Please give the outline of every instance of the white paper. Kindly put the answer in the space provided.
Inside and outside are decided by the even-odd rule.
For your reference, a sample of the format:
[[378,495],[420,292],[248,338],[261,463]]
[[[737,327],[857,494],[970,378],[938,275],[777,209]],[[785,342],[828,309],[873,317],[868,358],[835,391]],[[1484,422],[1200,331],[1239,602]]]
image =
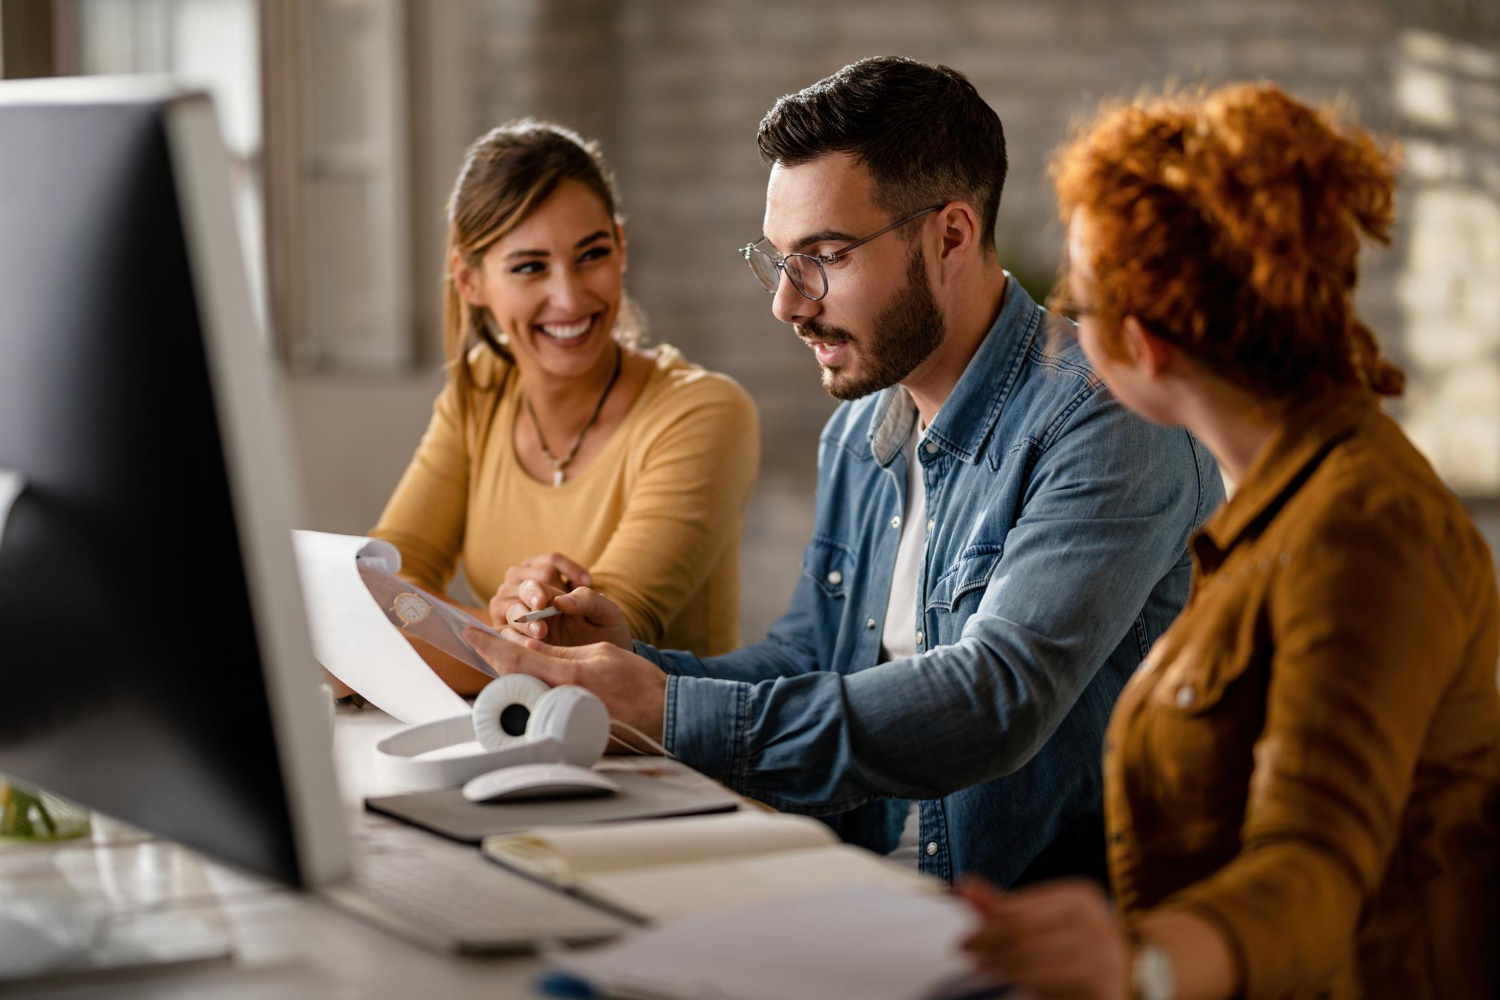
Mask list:
[[880,885],[837,890],[671,922],[639,933],[620,944],[553,959],[553,971],[586,981],[603,993],[636,991],[649,996],[740,1000],[825,1000],[830,997],[859,997],[863,1000],[912,1000],[949,994],[957,983],[971,989],[970,964],[958,946],[976,923],[971,910],[954,897],[908,892]]
[[25,478],[20,472],[0,467],[0,543],[3,543],[4,531],[12,505],[24,488]]
[[368,538],[298,530],[291,532],[316,658],[328,671],[373,704],[408,725],[468,714],[468,704],[430,669],[375,601],[359,575],[356,559],[365,555],[393,574],[400,569],[400,555],[392,545]]

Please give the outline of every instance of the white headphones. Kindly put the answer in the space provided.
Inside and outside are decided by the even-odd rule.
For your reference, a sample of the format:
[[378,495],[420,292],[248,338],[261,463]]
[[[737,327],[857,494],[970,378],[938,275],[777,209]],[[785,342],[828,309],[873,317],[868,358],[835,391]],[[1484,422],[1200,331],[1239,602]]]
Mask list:
[[[510,766],[533,763],[564,763],[588,768],[599,760],[610,738],[610,719],[602,700],[578,686],[551,687],[528,675],[505,675],[487,685],[476,699],[471,713],[404,729],[376,743],[377,772],[381,778],[408,786],[435,787],[459,785],[480,774]],[[460,755],[424,756],[436,751],[477,740],[483,750]]]

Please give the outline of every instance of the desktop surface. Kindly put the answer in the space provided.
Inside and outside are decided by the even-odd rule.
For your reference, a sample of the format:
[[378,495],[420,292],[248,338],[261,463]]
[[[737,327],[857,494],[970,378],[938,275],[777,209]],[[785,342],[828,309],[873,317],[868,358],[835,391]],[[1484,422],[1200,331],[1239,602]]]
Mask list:
[[[265,879],[234,870],[165,840],[126,837],[98,847],[85,840],[56,845],[0,848],[0,893],[38,899],[54,893],[103,893],[124,911],[166,907],[199,918],[227,934],[233,949],[232,959],[142,975],[0,984],[2,996],[65,996],[73,1000],[113,998],[376,997],[442,996],[446,999],[532,997],[543,960],[532,954],[484,958],[447,956],[406,941],[366,923],[310,893],[293,892]],[[334,725],[335,756],[347,810],[355,815],[364,796],[392,791],[380,785],[373,769],[373,744],[401,724],[379,711],[339,709]],[[395,821],[366,814],[358,822],[411,830]],[[475,872],[487,872],[494,865],[472,850]],[[434,836],[427,839],[434,849],[458,850],[452,842]]]

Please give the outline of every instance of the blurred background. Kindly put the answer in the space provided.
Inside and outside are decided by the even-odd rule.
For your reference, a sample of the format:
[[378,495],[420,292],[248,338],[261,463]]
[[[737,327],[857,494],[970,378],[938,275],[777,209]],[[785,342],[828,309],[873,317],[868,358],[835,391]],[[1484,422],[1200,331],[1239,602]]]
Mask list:
[[213,92],[231,157],[253,288],[273,348],[284,365],[308,527],[359,534],[371,527],[419,439],[441,381],[439,331],[444,202],[467,143],[490,126],[524,114],[556,119],[600,140],[620,182],[631,248],[629,287],[645,311],[652,337],[742,381],[760,404],[765,456],[745,535],[743,624],[747,641],[759,638],[791,592],[811,522],[817,432],[832,409],[808,352],[770,315],[769,302],[735,250],[759,236],[766,171],[754,149],[755,126],[774,100],[869,54],[904,54],[964,71],[1004,121],[1012,164],[998,224],[1001,260],[1037,296],[1053,282],[1063,238],[1045,171],[1052,151],[1100,101],[1164,83],[1272,79],[1306,101],[1341,103],[1404,155],[1395,244],[1366,253],[1359,295],[1363,315],[1409,375],[1407,396],[1392,409],[1500,547],[1500,5],[1491,0],[1050,0],[907,0],[6,0],[0,0],[0,77],[172,72]]

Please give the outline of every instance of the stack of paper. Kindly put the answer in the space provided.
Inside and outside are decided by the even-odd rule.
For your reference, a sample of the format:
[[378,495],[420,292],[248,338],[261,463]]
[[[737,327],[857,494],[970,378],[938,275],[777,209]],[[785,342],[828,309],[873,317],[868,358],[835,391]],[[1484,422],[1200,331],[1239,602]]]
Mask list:
[[1005,988],[994,981],[975,976],[958,946],[975,921],[970,909],[951,896],[908,892],[884,886],[864,886],[758,905],[670,923],[597,950],[558,957],[540,986],[547,992],[578,997],[583,986],[601,995],[722,1000],[827,1000],[832,997],[857,997],[863,1000],[932,1000],[1000,996]]

